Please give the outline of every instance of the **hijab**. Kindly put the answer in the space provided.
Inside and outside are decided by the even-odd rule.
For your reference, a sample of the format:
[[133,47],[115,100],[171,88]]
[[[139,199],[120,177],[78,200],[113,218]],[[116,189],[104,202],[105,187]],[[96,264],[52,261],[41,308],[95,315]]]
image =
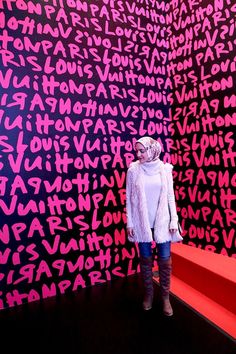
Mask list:
[[145,173],[149,175],[153,175],[159,173],[160,173],[160,165],[162,165],[162,163],[159,158],[161,151],[161,144],[156,140],[151,137],[147,136],[144,136],[136,141],[136,143],[139,143],[143,145],[147,152],[148,158],[147,162],[140,164],[141,167]]
[[147,152],[148,156],[148,160],[147,162],[155,161],[155,160],[159,159],[159,158],[161,151],[161,146],[159,142],[151,137],[146,136],[137,140],[136,143],[139,143],[143,145]]

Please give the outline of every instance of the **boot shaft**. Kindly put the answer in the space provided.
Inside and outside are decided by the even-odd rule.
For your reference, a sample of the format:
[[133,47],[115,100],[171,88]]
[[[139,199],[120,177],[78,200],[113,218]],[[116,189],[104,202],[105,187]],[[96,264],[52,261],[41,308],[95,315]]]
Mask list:
[[169,296],[170,286],[170,282],[172,270],[172,261],[170,256],[168,259],[163,259],[159,258],[158,260],[159,274],[160,290],[161,290],[162,297],[167,297]]
[[142,257],[141,255],[140,260],[140,267],[143,283],[144,287],[147,292],[152,293],[153,291],[153,286],[152,267],[153,261],[152,257]]
[[153,262],[152,257],[142,257],[141,255],[140,260],[140,267],[143,283],[144,289],[144,293],[143,306],[144,310],[150,310],[152,307],[153,300],[154,294],[153,280],[152,273],[152,266]]

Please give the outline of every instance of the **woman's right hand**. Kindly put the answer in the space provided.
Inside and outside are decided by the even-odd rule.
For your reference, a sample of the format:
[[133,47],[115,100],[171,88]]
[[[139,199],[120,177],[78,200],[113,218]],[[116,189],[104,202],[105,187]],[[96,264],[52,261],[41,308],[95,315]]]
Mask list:
[[128,237],[131,237],[131,239],[134,235],[134,229],[132,227],[128,227],[127,229],[127,233]]

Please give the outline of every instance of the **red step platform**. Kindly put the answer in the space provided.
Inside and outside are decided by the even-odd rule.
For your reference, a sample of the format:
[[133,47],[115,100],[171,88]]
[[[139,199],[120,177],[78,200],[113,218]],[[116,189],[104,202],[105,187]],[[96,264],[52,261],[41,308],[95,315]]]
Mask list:
[[[197,248],[180,243],[172,244],[172,255],[173,269],[171,283],[171,294],[177,297],[221,330],[234,339],[236,339],[236,259]],[[154,268],[154,279],[159,285],[159,278],[155,274]]]

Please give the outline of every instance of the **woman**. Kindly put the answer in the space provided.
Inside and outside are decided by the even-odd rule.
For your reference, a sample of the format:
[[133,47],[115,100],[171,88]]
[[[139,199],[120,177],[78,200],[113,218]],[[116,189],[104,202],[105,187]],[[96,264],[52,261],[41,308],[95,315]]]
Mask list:
[[[152,266],[153,262],[151,245],[154,240],[157,246],[159,275],[161,294],[163,302],[163,311],[166,316],[173,316],[173,311],[170,302],[169,297],[171,270],[171,242],[173,237],[177,235],[178,225],[178,218],[176,210],[172,172],[173,165],[169,164],[164,164],[159,158],[161,151],[161,145],[157,141],[150,137],[143,137],[135,142],[135,149],[138,160],[132,163],[129,167],[127,172],[126,189],[127,231],[129,241],[138,243],[140,256],[140,266],[144,287],[144,293],[143,308],[148,311],[152,306],[154,292],[152,274]],[[179,240],[182,240],[181,235]]]

